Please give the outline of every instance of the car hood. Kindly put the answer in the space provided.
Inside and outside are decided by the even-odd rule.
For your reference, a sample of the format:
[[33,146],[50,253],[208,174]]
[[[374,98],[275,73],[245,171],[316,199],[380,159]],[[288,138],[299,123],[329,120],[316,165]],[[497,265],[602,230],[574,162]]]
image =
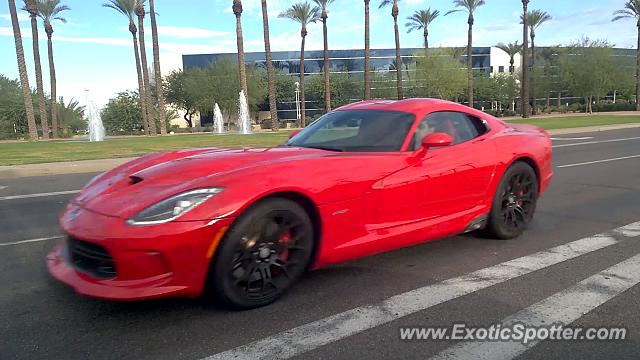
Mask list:
[[201,187],[216,186],[216,178],[221,178],[231,173],[253,167],[262,167],[281,162],[297,161],[320,157],[335,156],[337,153],[314,149],[291,147],[278,147],[276,148],[210,149],[193,149],[147,156],[123,165],[100,176],[88,184],[74,200],[75,204],[103,215],[124,218],[128,218],[145,208],[159,201],[184,191]]

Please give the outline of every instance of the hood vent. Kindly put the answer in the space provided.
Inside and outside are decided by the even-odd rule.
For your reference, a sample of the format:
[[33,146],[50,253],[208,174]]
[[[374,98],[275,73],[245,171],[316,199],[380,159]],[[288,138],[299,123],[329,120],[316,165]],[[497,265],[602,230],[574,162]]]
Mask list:
[[130,176],[130,184],[133,185],[139,183],[143,181],[143,178],[136,176]]

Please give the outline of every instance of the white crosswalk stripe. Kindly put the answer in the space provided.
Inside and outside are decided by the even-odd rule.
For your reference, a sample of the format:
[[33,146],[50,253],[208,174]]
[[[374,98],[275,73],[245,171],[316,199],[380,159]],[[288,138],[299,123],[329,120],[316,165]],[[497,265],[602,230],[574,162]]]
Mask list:
[[[568,325],[621,293],[640,283],[640,254],[629,259],[582,281],[574,286],[551,296],[503,320],[502,324],[503,328],[517,324],[525,324],[529,327],[544,326],[557,323]],[[513,359],[540,342],[533,340],[526,343],[515,341],[498,341],[468,342],[446,349],[430,359],[435,360],[451,359],[464,360],[486,359],[490,360]]]
[[391,297],[378,304],[363,306],[350,310],[304,325],[283,332],[206,358],[207,360],[224,359],[287,359],[370,329],[457,298],[522,276],[613,245],[624,239],[640,235],[640,221],[605,233],[585,238],[530,255],[515,259],[468,274]]

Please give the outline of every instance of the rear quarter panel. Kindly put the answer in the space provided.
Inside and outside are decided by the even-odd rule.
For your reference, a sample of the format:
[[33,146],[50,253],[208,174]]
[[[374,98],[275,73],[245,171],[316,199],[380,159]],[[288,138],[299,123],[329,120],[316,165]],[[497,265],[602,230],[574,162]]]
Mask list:
[[489,190],[488,198],[489,204],[505,171],[515,162],[519,160],[523,160],[535,165],[536,173],[538,177],[539,189],[539,197],[545,192],[549,185],[553,175],[552,162],[552,144],[549,135],[542,129],[528,126],[524,126],[520,129],[508,125],[503,130],[495,134],[493,139],[497,152],[496,176]]

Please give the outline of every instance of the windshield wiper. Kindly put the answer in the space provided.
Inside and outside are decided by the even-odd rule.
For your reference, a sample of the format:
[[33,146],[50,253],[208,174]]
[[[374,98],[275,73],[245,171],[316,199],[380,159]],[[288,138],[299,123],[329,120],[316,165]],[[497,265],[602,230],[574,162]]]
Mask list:
[[330,147],[326,146],[311,146],[305,145],[301,147],[304,147],[323,150],[329,151],[340,152],[344,152],[344,150],[339,148]]

